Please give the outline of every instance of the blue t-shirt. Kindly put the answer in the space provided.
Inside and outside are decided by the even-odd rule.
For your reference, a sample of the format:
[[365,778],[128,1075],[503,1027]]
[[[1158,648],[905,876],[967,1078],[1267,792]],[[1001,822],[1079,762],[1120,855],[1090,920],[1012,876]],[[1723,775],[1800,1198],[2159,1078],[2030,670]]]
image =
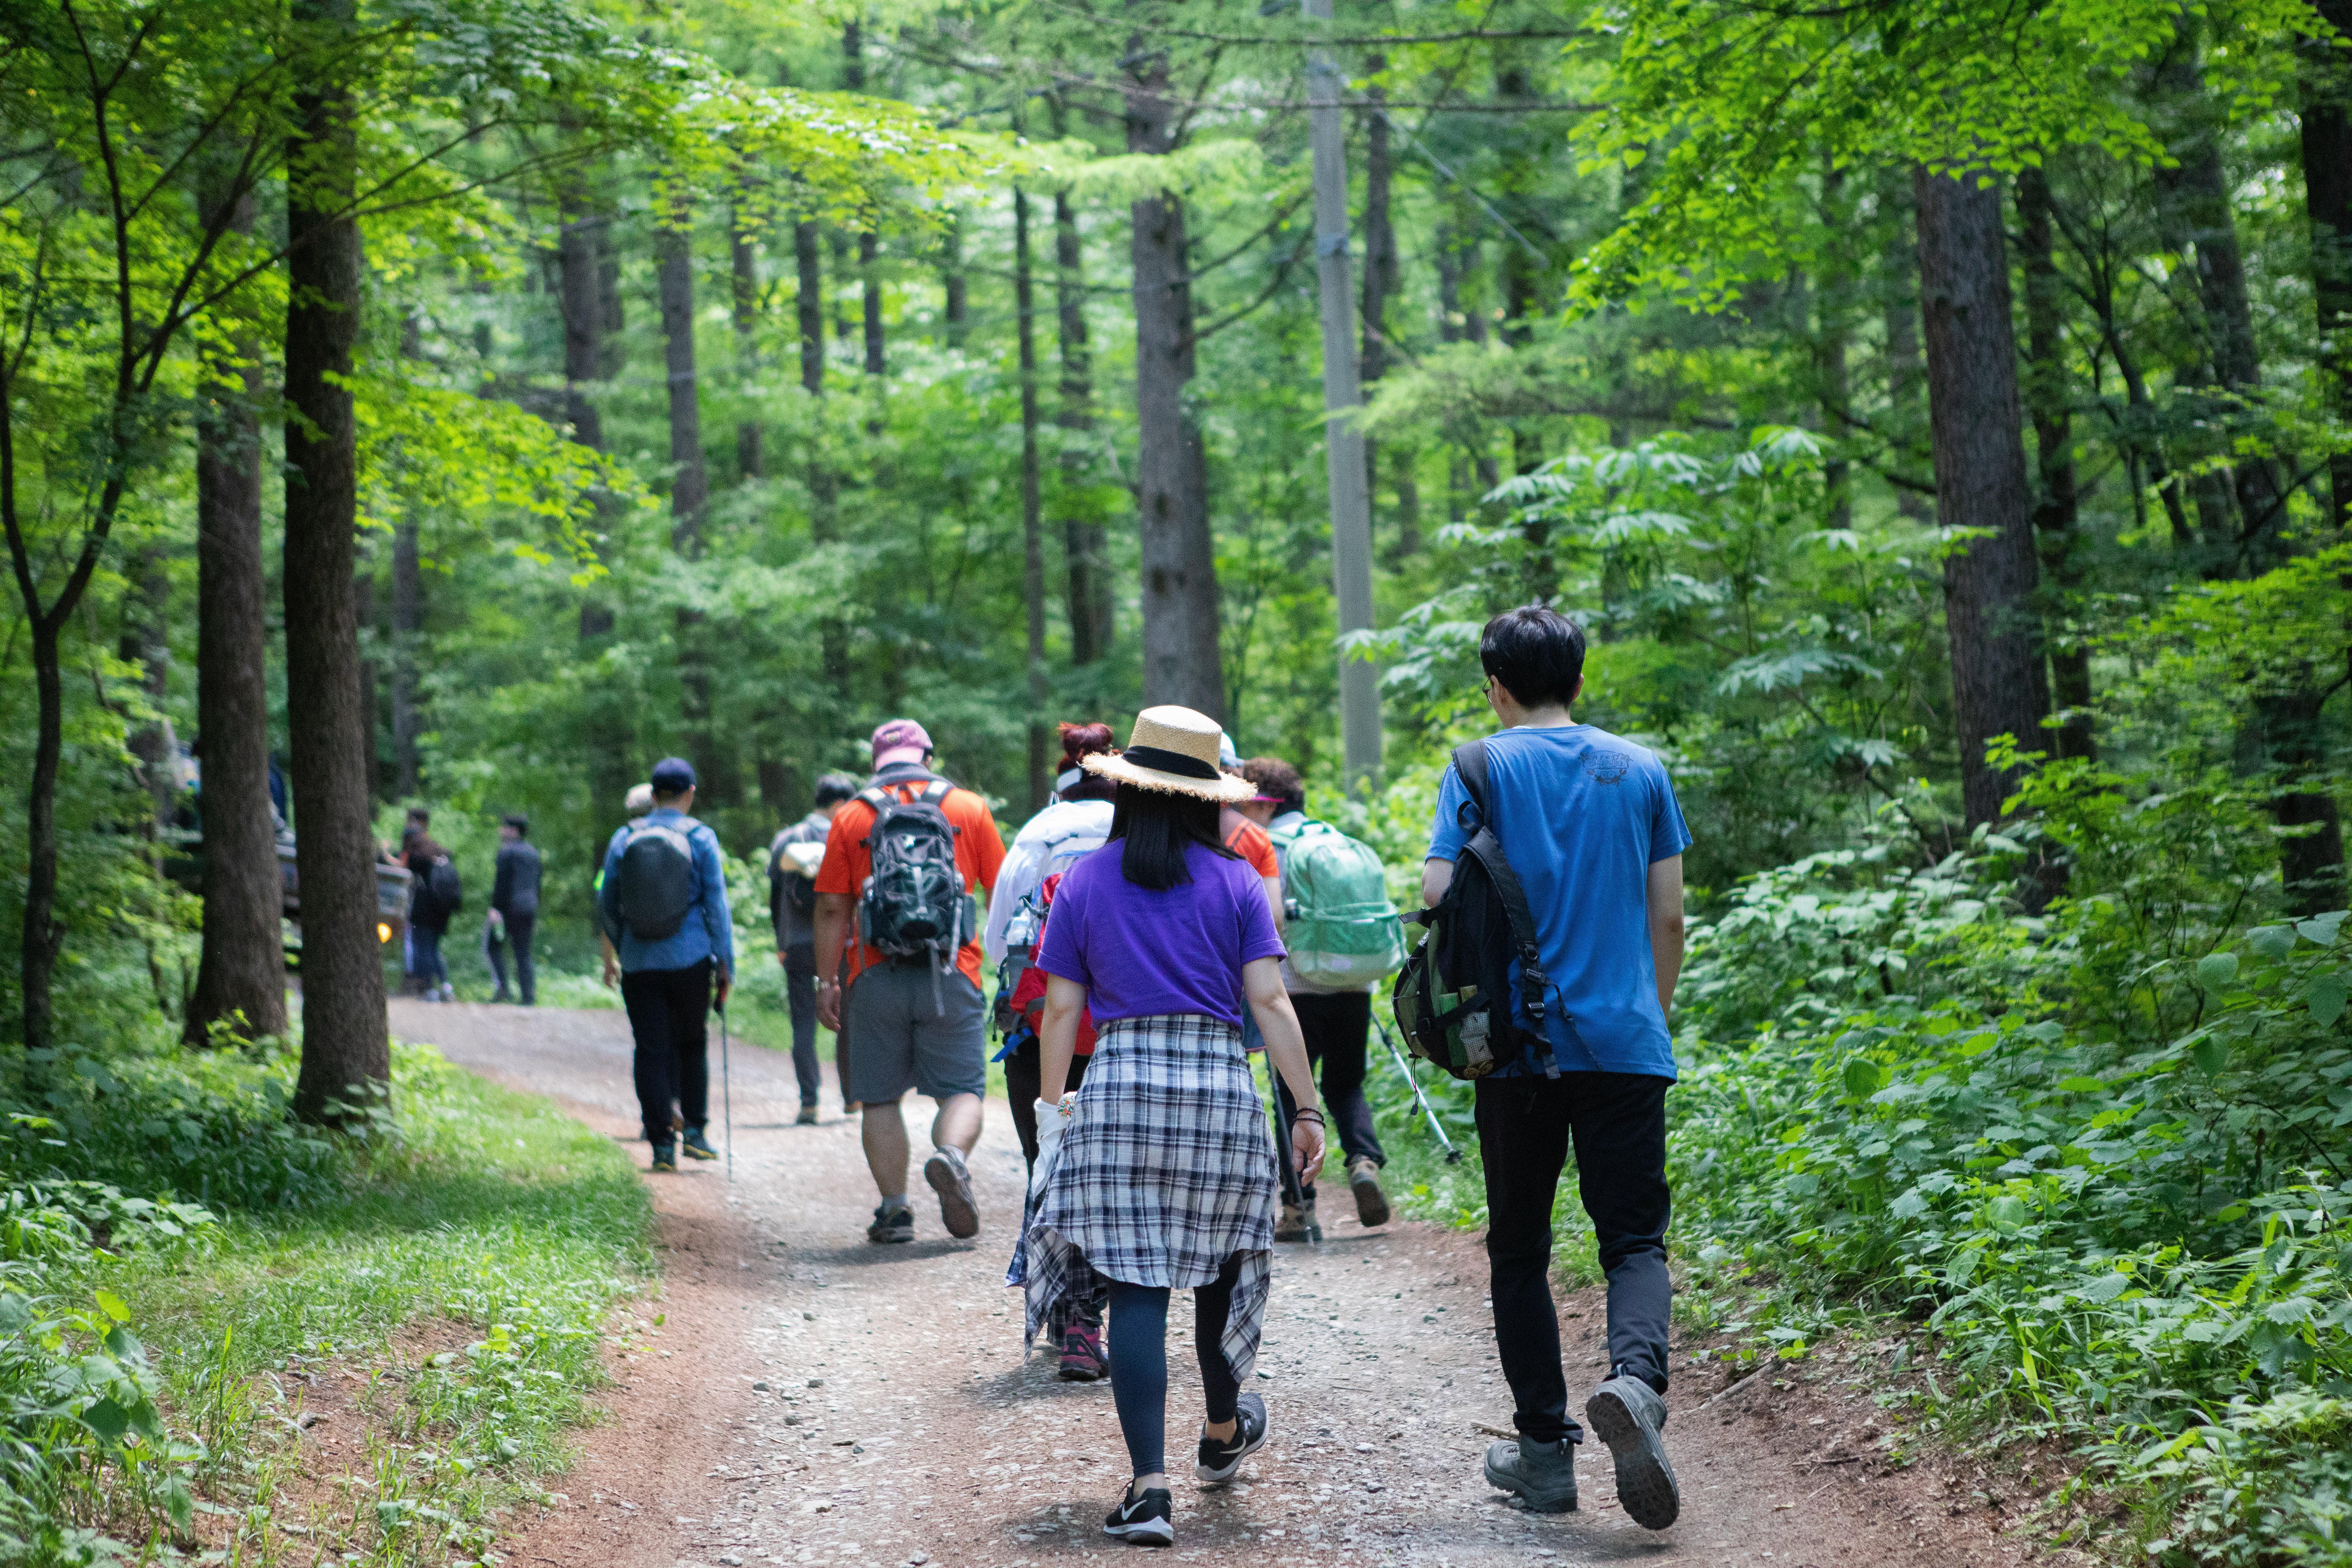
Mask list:
[[629,931],[620,913],[617,868],[631,829],[627,825],[617,830],[610,842],[599,882],[599,904],[607,931],[619,933],[614,945],[625,973],[686,969],[710,959],[721,973],[731,977],[734,959],[731,920],[719,845],[711,828],[671,808],[659,806],[642,820],[675,827],[684,826],[691,852],[695,901],[686,919],[672,935],[656,942],[641,939]]
[[[1589,724],[1555,728],[1517,728],[1488,738],[1488,799],[1496,819],[1491,825],[1529,903],[1551,987],[1544,1020],[1556,1064],[1562,1070],[1596,1070],[1676,1077],[1671,1040],[1658,1002],[1645,907],[1649,865],[1681,854],[1692,842],[1664,767],[1650,751]],[[1427,858],[1455,862],[1480,824],[1457,770],[1449,764],[1443,780]],[[1496,1076],[1540,1072],[1533,1047]]]

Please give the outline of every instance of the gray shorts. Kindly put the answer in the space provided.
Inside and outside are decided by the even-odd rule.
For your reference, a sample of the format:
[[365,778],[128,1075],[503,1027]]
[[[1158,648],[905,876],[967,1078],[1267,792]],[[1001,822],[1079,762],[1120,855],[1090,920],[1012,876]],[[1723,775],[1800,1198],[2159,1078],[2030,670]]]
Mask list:
[[984,1095],[986,1087],[985,1019],[981,991],[961,971],[952,968],[936,978],[927,964],[882,965],[864,969],[849,985],[843,1001],[845,1098],[862,1103],[881,1103],[899,1100],[910,1088],[937,1101],[960,1094]]

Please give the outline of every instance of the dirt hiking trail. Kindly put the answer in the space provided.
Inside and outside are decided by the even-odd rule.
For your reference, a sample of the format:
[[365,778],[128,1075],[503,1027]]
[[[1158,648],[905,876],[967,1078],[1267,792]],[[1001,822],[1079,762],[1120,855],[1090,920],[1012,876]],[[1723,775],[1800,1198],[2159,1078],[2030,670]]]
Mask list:
[[[740,1044],[733,1047],[735,1180],[718,1163],[646,1178],[662,1226],[661,1328],[613,1363],[605,1423],[590,1429],[552,1508],[519,1514],[495,1548],[511,1563],[577,1568],[718,1568],[766,1563],[1002,1568],[1150,1557],[1099,1532],[1127,1471],[1108,1384],[1064,1384],[1044,1350],[1024,1360],[1018,1296],[1002,1287],[1023,1187],[1023,1163],[1008,1112],[995,1101],[971,1167],[983,1222],[975,1242],[951,1241],[916,1172],[917,1241],[884,1248],[863,1238],[876,1195],[828,1070],[823,1125],[800,1128],[789,1058]],[[1279,1247],[1257,1387],[1267,1399],[1274,1436],[1229,1488],[1200,1488],[1188,1474],[1200,1403],[1187,1307],[1171,1312],[1170,1435],[1180,1562],[1221,1564],[1544,1564],[1997,1565],[2034,1560],[2029,1544],[2004,1536],[2004,1489],[1937,1461],[1890,1469],[1878,1445],[1887,1417],[1837,1364],[1809,1363],[1706,1404],[1724,1384],[1676,1388],[1666,1438],[1683,1486],[1682,1519],[1665,1532],[1640,1530],[1616,1506],[1606,1449],[1591,1442],[1578,1454],[1580,1512],[1547,1518],[1513,1510],[1480,1477],[1480,1454],[1512,1410],[1494,1354],[1484,1256],[1474,1236],[1401,1221],[1371,1232],[1337,1216],[1320,1247]],[[487,1078],[553,1099],[589,1125],[626,1142],[643,1169],[623,1014],[394,1002],[393,1028]],[[1600,1294],[1585,1290],[1560,1303],[1575,1403],[1603,1367]],[[929,1103],[909,1098],[919,1165]],[[715,1029],[711,1131],[720,1132]]]

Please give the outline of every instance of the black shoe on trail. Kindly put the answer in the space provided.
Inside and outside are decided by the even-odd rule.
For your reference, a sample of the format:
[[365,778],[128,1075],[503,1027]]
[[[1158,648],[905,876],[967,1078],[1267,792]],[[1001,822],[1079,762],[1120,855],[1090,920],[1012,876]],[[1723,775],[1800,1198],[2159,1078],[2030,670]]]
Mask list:
[[1630,1519],[1648,1530],[1663,1530],[1674,1523],[1679,1513],[1678,1487],[1659,1436],[1667,1417],[1664,1401],[1647,1383],[1637,1377],[1621,1374],[1603,1382],[1587,1403],[1586,1417],[1596,1436],[1611,1448],[1614,1461],[1619,1500]]
[[876,1244],[910,1243],[914,1238],[914,1223],[911,1208],[902,1204],[898,1205],[877,1205],[873,1222],[869,1226],[866,1232],[869,1241]]
[[1574,1444],[1561,1439],[1543,1444],[1523,1437],[1492,1443],[1486,1450],[1484,1468],[1487,1484],[1515,1495],[1528,1512],[1554,1514],[1576,1511],[1577,1488],[1573,1471]]
[[690,1158],[702,1161],[713,1161],[719,1158],[719,1153],[709,1142],[703,1129],[696,1128],[687,1131],[682,1141],[683,1152]]
[[1244,1392],[1238,1395],[1234,1436],[1222,1441],[1203,1434],[1199,1444],[1195,1477],[1203,1483],[1218,1483],[1231,1479],[1244,1458],[1263,1446],[1270,1434],[1270,1424],[1263,1398],[1255,1392]]
[[671,1145],[664,1143],[652,1145],[650,1170],[656,1173],[675,1173],[677,1168],[674,1149]]
[[1165,1488],[1154,1488],[1144,1491],[1139,1497],[1125,1496],[1105,1521],[1105,1533],[1131,1544],[1152,1546],[1171,1546],[1174,1541],[1171,1493]]

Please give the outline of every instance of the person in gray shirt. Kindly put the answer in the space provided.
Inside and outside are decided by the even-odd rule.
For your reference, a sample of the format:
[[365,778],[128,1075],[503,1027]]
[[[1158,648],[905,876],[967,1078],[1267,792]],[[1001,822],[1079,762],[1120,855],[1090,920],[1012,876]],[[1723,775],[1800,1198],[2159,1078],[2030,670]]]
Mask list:
[[814,1037],[816,1030],[814,868],[821,860],[834,815],[861,789],[860,782],[842,773],[829,773],[819,779],[814,789],[814,808],[805,818],[782,830],[772,842],[769,865],[770,907],[778,962],[784,971],[793,1039],[793,1062],[801,1099],[797,1124],[813,1126],[818,1120],[820,1072]]
[[508,946],[512,946],[521,1005],[535,1005],[535,970],[531,943],[540,900],[542,866],[538,849],[527,840],[528,819],[520,814],[505,816],[499,828],[500,847],[497,856],[488,918],[488,953],[497,984],[493,1002],[510,1001],[506,961]]

